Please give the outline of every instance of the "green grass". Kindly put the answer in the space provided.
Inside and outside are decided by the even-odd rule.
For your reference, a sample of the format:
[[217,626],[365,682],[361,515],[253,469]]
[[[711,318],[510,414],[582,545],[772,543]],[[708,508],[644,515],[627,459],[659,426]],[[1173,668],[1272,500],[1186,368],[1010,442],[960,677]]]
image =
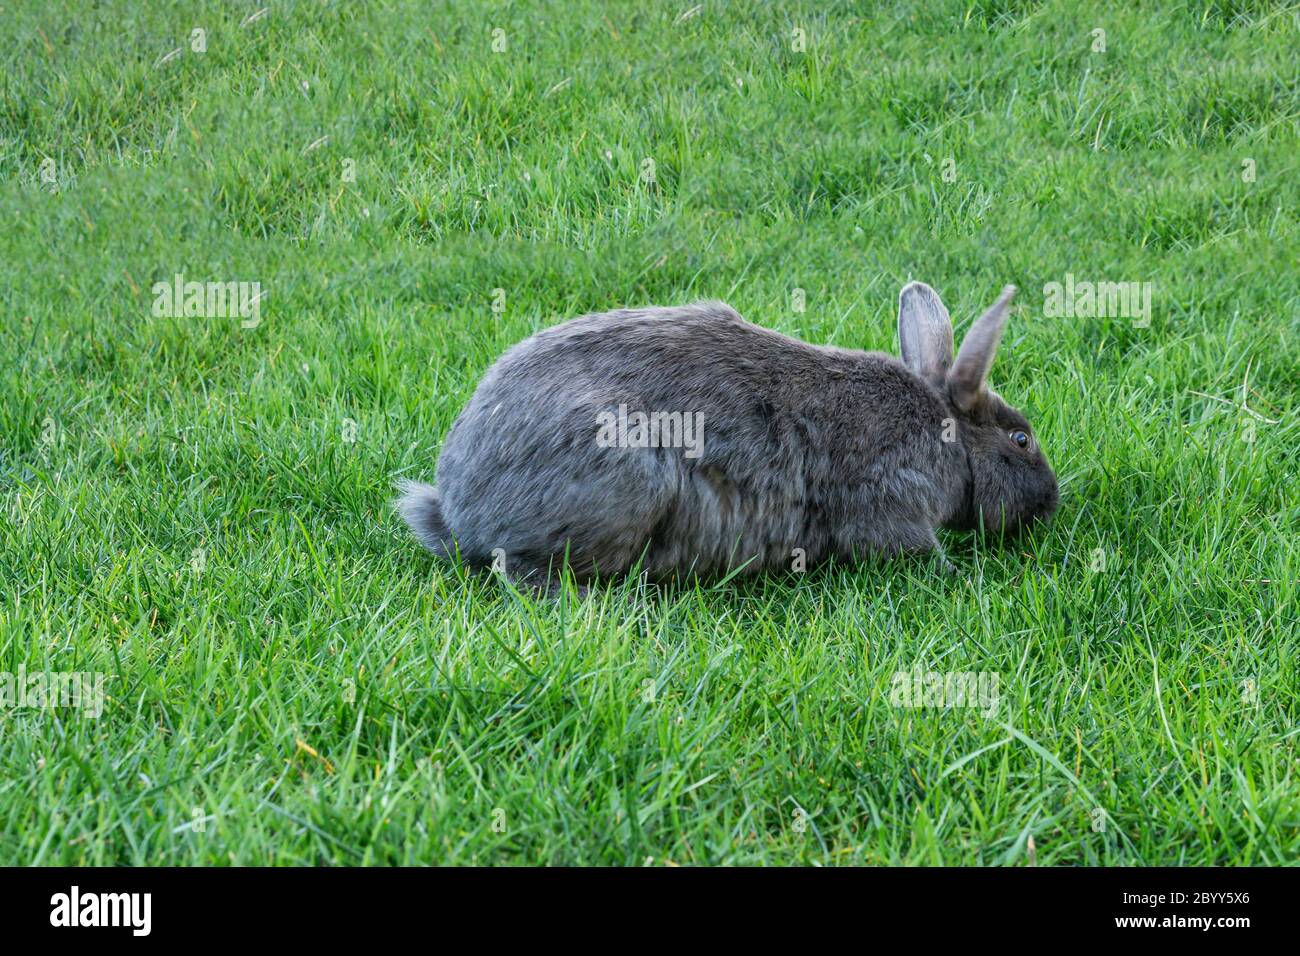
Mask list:
[[[99,720],[71,709],[0,709],[0,863],[1013,864],[1079,864],[1280,864],[1300,854],[1300,426],[1298,5],[1260,2],[1077,5],[987,0],[910,4],[268,2],[269,14],[240,26],[260,3],[21,2],[0,10],[0,671],[101,672],[109,700]],[[1007,281],[1022,288],[993,383],[1033,421],[1062,479],[1063,505],[1051,529],[1011,545],[946,534],[954,578],[922,560],[629,595],[617,587],[540,602],[420,553],[387,507],[395,479],[431,477],[442,436],[494,357],[536,329],[587,310],[724,297],[753,321],[820,343],[893,351],[896,291],[911,276],[938,287],[962,329]],[[264,321],[154,318],[150,285],[179,271],[191,279],[261,281]],[[1066,277],[1153,282],[1153,320],[1046,318],[1041,289]],[[913,670],[997,674],[997,711],[891,706],[893,674]],[[193,27],[206,29],[207,53],[190,52]]]

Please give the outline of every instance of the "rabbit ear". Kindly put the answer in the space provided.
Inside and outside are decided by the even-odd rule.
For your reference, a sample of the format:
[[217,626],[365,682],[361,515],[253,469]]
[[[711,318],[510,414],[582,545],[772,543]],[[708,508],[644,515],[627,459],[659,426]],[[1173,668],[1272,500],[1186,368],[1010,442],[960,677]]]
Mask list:
[[925,283],[911,282],[900,291],[898,323],[900,353],[907,367],[922,378],[938,383],[944,380],[953,359],[953,335],[949,314],[936,292]]
[[948,377],[950,394],[955,405],[962,411],[970,411],[985,390],[987,374],[994,358],[1008,314],[1009,304],[1016,291],[1015,286],[1007,285],[1003,290],[999,298],[971,327],[964,339]]

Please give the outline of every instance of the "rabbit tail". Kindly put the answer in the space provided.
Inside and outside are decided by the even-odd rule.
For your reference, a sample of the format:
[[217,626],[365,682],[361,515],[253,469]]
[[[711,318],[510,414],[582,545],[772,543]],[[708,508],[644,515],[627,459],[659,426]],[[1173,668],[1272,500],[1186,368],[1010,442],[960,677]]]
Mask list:
[[395,503],[396,510],[418,540],[428,549],[440,557],[449,557],[454,551],[454,541],[450,529],[444,520],[437,488],[431,485],[406,480],[399,483],[400,496]]

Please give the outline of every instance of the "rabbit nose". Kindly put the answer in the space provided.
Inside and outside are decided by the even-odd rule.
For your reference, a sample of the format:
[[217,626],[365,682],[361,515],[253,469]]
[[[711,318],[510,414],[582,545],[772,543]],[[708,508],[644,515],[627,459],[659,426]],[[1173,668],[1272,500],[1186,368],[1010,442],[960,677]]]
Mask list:
[[1059,502],[1059,489],[1057,480],[1053,474],[1049,480],[1049,484],[1044,499],[1044,516],[1049,516],[1057,509]]

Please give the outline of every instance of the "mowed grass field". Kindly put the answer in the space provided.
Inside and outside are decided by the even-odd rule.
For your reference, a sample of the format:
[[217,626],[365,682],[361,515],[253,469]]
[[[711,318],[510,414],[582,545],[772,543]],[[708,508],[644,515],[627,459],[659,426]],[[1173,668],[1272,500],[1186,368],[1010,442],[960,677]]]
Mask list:
[[[1066,2],[798,3],[17,2],[0,9],[0,673],[103,674],[104,711],[10,703],[0,710],[0,862],[12,864],[1291,864],[1300,852],[1300,426],[1298,5],[1210,2],[1080,5]],[[1021,289],[991,384],[1029,416],[1062,481],[1062,508],[1049,529],[1012,543],[944,533],[955,576],[922,559],[644,591],[624,584],[545,601],[424,555],[389,508],[397,479],[431,479],[442,438],[492,360],[533,331],[586,311],[722,297],[755,322],[817,343],[894,352],[897,290],[911,277],[936,286],[961,332],[1006,282]],[[186,280],[261,283],[260,319],[155,316],[153,283]],[[1049,316],[1043,287],[1067,278],[1152,284],[1150,323],[1118,315]],[[995,675],[997,706],[901,707],[890,695],[896,673]]]

